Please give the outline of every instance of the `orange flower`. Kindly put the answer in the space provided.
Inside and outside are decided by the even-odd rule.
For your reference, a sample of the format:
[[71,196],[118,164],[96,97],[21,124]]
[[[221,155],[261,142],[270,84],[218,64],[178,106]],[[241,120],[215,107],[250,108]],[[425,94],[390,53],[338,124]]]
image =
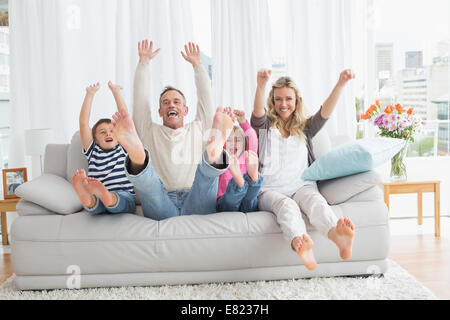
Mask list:
[[411,115],[413,111],[413,108],[409,108],[407,112],[409,116],[410,115]]
[[365,120],[369,118],[367,115],[368,114],[362,114],[361,117],[361,119]]
[[390,105],[386,107],[384,111],[386,114],[389,114],[393,112],[394,111],[394,107],[391,105]]
[[377,99],[375,102],[375,103],[377,106],[381,106],[381,101]]
[[404,132],[404,136],[407,137],[408,136],[408,132]]
[[400,114],[404,112],[405,111],[403,106],[400,104],[396,104],[396,106],[395,106],[397,110]]
[[374,113],[372,112],[376,110],[376,105],[371,105],[371,107],[369,109],[371,113]]

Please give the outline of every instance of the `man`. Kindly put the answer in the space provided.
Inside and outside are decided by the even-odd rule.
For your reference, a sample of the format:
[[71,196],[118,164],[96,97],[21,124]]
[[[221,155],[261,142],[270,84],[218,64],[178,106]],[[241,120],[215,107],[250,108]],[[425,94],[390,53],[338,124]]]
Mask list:
[[[192,42],[185,46],[185,53],[181,52],[184,59],[193,65],[198,101],[196,119],[185,126],[184,119],[189,110],[185,103],[185,98],[181,91],[172,87],[166,87],[160,95],[159,115],[163,120],[162,126],[152,122],[149,104],[149,62],[158,54],[159,49],[153,51],[153,43],[146,40],[138,43],[139,63],[135,75],[133,117],[132,121],[127,110],[123,108],[113,116],[116,136],[129,155],[125,164],[128,177],[137,190],[142,204],[144,216],[155,220],[159,220],[179,215],[196,214],[207,214],[215,212],[218,178],[228,167],[228,154],[223,150],[223,146],[233,126],[233,116],[220,108],[213,110],[210,82],[207,72],[201,64],[200,48]],[[211,132],[207,144],[203,145],[203,134],[211,128]]]

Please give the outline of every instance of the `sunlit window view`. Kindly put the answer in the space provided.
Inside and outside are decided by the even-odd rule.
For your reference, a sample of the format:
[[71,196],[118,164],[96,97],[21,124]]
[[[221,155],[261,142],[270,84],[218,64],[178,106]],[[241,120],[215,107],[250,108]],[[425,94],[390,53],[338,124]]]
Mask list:
[[[448,156],[450,151],[449,138],[449,103],[450,81],[449,56],[450,34],[448,19],[448,12],[450,12],[450,3],[445,0],[421,1],[393,1],[377,0],[368,2],[368,20],[372,22],[367,31],[373,38],[374,45],[372,63],[375,67],[374,77],[376,92],[376,98],[380,100],[383,106],[400,104],[413,111],[424,123],[422,131],[415,136],[415,142],[409,146],[408,155],[413,157],[434,156]],[[374,101],[364,101],[360,111],[366,110]]]

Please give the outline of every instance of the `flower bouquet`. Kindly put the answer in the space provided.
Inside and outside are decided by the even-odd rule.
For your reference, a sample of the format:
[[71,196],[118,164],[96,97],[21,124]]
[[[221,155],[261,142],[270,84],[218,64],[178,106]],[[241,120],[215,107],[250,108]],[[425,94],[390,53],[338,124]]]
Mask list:
[[376,103],[372,105],[367,109],[366,113],[360,117],[364,120],[373,119],[374,125],[378,127],[380,136],[386,137],[397,138],[406,140],[405,146],[391,159],[391,180],[406,180],[407,177],[406,168],[404,164],[404,158],[406,155],[408,144],[410,142],[414,142],[414,134],[418,132],[423,124],[420,118],[413,114],[413,108],[406,108],[400,104],[396,104],[395,106],[389,105],[383,108],[380,101],[376,99]]

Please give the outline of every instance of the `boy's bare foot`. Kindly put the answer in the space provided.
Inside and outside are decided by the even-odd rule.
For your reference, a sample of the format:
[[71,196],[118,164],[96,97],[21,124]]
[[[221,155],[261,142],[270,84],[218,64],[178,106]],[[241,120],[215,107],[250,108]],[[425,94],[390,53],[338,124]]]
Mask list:
[[223,110],[225,109],[218,107],[214,117],[210,136],[207,143],[206,148],[207,153],[210,163],[216,163],[221,157],[224,145],[228,137],[231,133],[233,128],[233,119]]
[[138,165],[143,165],[145,162],[146,156],[144,148],[135,128],[134,122],[126,109],[122,109],[120,112],[116,112],[113,116],[113,122],[114,127],[113,131],[116,137],[119,142],[128,153],[130,160],[134,163]]
[[80,169],[82,170],[76,170],[72,178],[72,183],[73,187],[79,198],[82,204],[87,207],[93,207],[95,204],[96,200],[88,190],[86,190],[83,180],[86,179],[85,169]]
[[352,252],[352,248],[354,236],[354,226],[350,219],[346,218],[342,218],[338,220],[336,227],[333,227],[328,233],[329,239],[333,241],[338,247],[340,251],[340,255],[342,259],[346,260],[351,258]]
[[108,83],[108,86],[113,93],[117,91],[119,91],[123,89],[122,86],[115,84],[113,84],[110,80]]
[[315,259],[314,254],[312,249],[313,245],[313,241],[312,240],[308,235],[305,234],[301,237],[295,237],[292,241],[291,245],[292,247],[297,253],[299,255],[305,266],[308,270],[313,270],[317,267],[317,263]]
[[240,187],[244,186],[245,182],[243,176],[243,175],[240,169],[240,164],[238,159],[236,155],[230,155],[230,161],[229,168],[234,180],[236,184]]
[[254,151],[250,150],[245,152],[245,156],[247,168],[247,173],[250,178],[255,182],[258,181],[259,176],[258,169],[259,162],[257,161],[259,160],[257,155]]
[[116,205],[118,200],[115,194],[108,191],[101,181],[95,178],[89,177],[87,177],[87,184],[85,184],[85,186],[86,190],[95,195],[100,199],[105,206],[111,207]]

